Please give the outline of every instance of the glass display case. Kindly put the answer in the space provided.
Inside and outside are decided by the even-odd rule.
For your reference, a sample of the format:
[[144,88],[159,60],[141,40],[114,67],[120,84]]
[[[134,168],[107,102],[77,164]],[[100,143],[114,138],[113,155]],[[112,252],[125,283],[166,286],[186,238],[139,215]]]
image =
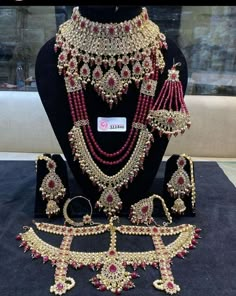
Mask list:
[[[235,51],[236,45],[236,6],[148,6],[149,14],[151,19],[158,24],[162,32],[168,37],[175,41],[181,49],[186,57],[189,70],[187,94],[194,95],[225,95],[232,96],[236,94],[236,55]],[[35,80],[34,69],[36,57],[40,48],[46,41],[55,36],[58,26],[70,17],[73,7],[71,6],[0,6],[0,90],[29,90],[33,91],[37,90]],[[21,63],[24,73],[24,85],[17,88],[17,75],[16,73],[17,63]]]

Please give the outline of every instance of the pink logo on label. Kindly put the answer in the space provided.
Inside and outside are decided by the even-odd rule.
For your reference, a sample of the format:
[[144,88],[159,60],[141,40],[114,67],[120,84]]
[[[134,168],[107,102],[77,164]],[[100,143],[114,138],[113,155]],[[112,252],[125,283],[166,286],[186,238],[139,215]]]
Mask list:
[[107,130],[109,125],[108,126],[108,122],[105,120],[101,120],[99,124],[100,129],[105,130]]

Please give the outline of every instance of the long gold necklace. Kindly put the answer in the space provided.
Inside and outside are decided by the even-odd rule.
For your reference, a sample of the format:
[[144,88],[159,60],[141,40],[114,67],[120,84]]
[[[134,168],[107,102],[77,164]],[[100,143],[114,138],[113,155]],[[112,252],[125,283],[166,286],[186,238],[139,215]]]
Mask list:
[[104,174],[94,161],[91,156],[86,145],[83,134],[80,126],[86,123],[78,121],[69,134],[71,143],[74,149],[75,158],[79,163],[82,170],[83,171],[88,174],[90,179],[95,185],[99,186],[99,189],[103,191],[97,203],[97,206],[110,216],[115,214],[122,206],[122,202],[119,196],[118,191],[120,191],[123,186],[127,187],[129,182],[132,182],[134,178],[138,173],[143,166],[144,159],[150,148],[151,144],[153,140],[153,136],[144,125],[138,124],[135,127],[140,129],[140,133],[134,150],[125,166],[117,173],[111,176]]

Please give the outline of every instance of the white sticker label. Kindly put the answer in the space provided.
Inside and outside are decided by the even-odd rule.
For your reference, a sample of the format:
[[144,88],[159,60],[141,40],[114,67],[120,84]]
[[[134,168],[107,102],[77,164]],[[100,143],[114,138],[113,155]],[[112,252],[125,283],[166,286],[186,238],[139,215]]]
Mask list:
[[126,132],[126,127],[127,121],[125,117],[98,117],[97,120],[97,130],[100,132]]

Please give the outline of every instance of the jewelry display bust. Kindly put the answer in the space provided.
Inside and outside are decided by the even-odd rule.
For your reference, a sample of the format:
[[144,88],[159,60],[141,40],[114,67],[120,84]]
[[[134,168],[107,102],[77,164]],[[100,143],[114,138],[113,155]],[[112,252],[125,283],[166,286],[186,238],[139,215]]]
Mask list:
[[[55,54],[54,47],[56,40],[53,38],[42,47],[38,55],[36,63],[36,78],[39,94],[52,127],[72,173],[82,192],[90,199],[92,206],[94,206],[98,200],[100,195],[98,187],[93,185],[88,175],[83,173],[79,164],[74,158],[68,138],[68,134],[71,130],[73,126],[73,119],[71,115],[65,84],[63,76],[58,74],[58,58],[60,51]],[[88,83],[84,92],[84,99],[89,120],[89,125],[94,138],[101,150],[109,154],[121,150],[127,141],[132,125],[134,116],[137,111],[137,106],[140,88],[136,88],[135,83],[130,83],[126,93],[122,96],[122,100],[115,104],[112,103],[111,109],[108,105],[94,89],[94,87]],[[153,133],[154,141],[143,163],[143,170],[140,170],[132,183],[129,183],[128,188],[122,187],[119,196],[123,203],[121,213],[126,215],[130,206],[139,200],[141,196],[147,195],[149,189],[155,177],[168,144],[168,137],[164,136],[160,137],[158,133]],[[141,6],[126,6],[122,7],[108,6],[83,6],[79,8],[81,16],[93,22],[100,24],[114,24],[131,20],[140,15],[142,8]],[[168,70],[173,65],[173,61],[181,63],[180,80],[185,94],[187,82],[187,65],[183,54],[176,44],[167,38],[168,49],[162,51],[165,64],[163,72],[159,73],[157,86],[154,99],[157,98],[167,76]],[[97,117],[125,117],[127,120],[127,128],[125,132],[99,132],[97,129]],[[109,176],[114,175],[126,165],[127,158],[113,165],[107,165],[108,161],[99,163],[99,169],[105,174]],[[130,148],[125,146],[124,152]]]

